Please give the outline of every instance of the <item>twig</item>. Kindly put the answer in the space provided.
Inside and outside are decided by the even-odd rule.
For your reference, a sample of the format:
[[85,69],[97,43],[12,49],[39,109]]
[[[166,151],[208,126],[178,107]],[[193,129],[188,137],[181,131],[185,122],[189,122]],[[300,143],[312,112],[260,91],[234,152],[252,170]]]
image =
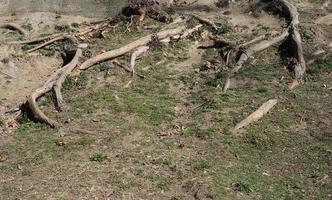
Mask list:
[[265,103],[254,112],[245,119],[236,125],[232,132],[236,132],[238,130],[247,126],[252,123],[257,121],[260,119],[272,109],[277,103],[278,102],[277,99],[271,99]]
[[77,41],[75,37],[68,35],[63,35],[58,37],[57,37],[50,40],[38,46],[27,51],[27,53],[31,53],[46,46],[58,41],[67,39],[75,43],[77,43]]

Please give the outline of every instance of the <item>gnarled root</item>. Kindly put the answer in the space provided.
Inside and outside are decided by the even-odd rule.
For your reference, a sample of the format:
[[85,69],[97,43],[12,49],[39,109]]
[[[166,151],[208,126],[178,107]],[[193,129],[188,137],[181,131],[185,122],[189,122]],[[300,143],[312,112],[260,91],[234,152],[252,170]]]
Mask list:
[[[86,61],[80,66],[80,70],[85,70],[96,64],[101,62],[104,61],[113,59],[123,55],[137,48],[142,46],[146,46],[150,41],[153,34],[146,36],[139,39],[126,45],[115,50],[110,51],[103,53],[91,58]],[[156,34],[159,39],[165,39],[165,38],[177,35],[181,35],[186,29],[186,27],[184,26],[180,26],[180,27],[173,29],[162,31]]]
[[17,31],[23,35],[26,36],[28,35],[27,31],[22,28],[22,27],[17,24],[13,23],[6,23],[4,24],[0,24],[0,28],[12,29]]
[[42,96],[46,93],[53,89],[55,90],[58,106],[63,109],[64,105],[64,102],[61,93],[61,86],[66,77],[68,76],[77,65],[80,58],[82,54],[82,49],[78,48],[74,57],[71,62],[67,64],[67,65],[57,70],[43,86],[39,88],[34,91],[28,96],[28,100],[27,100],[29,108],[36,119],[49,125],[52,127],[59,127],[60,123],[46,116],[39,107],[37,103],[37,99]]
[[251,46],[246,50],[242,53],[239,59],[234,67],[231,71],[227,76],[224,81],[223,86],[223,91],[227,91],[228,87],[229,88],[231,80],[234,76],[242,67],[245,62],[254,54],[258,52],[262,51],[273,45],[278,43],[282,41],[289,35],[289,31],[287,30],[285,30],[281,35],[271,40],[264,40],[258,43]]
[[144,46],[139,48],[132,54],[131,59],[131,69],[130,67],[133,77],[135,73],[135,66],[137,57],[146,52],[151,48],[148,46]]
[[291,67],[294,73],[294,81],[289,88],[293,89],[299,85],[302,81],[303,74],[305,73],[306,67],[305,58],[304,60],[301,38],[298,30],[299,18],[298,20],[299,15],[296,7],[291,4],[286,0],[280,0],[277,2],[281,5],[288,15],[289,19],[289,23],[287,28],[281,35],[270,40],[264,40],[247,48],[241,55],[235,66],[227,76],[224,81],[223,87],[223,91],[227,91],[230,85],[231,78],[241,69],[244,62],[248,60],[248,58],[254,54],[263,50],[273,45],[283,41],[288,38],[291,42],[289,47],[292,51],[292,57]]

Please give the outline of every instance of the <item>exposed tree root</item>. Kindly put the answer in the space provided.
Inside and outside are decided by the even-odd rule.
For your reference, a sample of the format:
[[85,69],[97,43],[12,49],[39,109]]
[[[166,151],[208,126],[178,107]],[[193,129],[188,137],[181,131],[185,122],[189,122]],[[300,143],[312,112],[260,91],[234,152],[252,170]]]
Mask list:
[[10,44],[31,44],[36,43],[47,40],[50,40],[57,37],[64,35],[63,33],[57,33],[59,34],[55,34],[43,37],[40,37],[33,39],[21,41],[14,41],[8,43]]
[[[103,53],[91,58],[86,61],[80,66],[80,70],[85,70],[96,64],[101,62],[104,61],[113,59],[123,55],[137,48],[142,46],[146,46],[150,41],[153,34],[146,36],[139,39],[126,45],[115,50],[110,51]],[[165,39],[165,38],[173,36],[182,34],[187,28],[184,26],[180,26],[180,27],[173,29],[162,31],[156,34],[159,39]]]
[[39,107],[37,103],[37,99],[42,96],[46,93],[53,89],[55,90],[58,106],[63,109],[65,106],[61,93],[61,86],[63,82],[65,79],[77,65],[80,57],[81,57],[82,53],[82,49],[78,48],[74,57],[70,63],[69,63],[65,66],[57,70],[50,78],[42,87],[38,88],[29,95],[27,100],[29,108],[36,119],[49,125],[52,127],[59,127],[60,123],[46,116]]
[[297,86],[302,82],[302,77],[305,72],[306,66],[305,60],[304,60],[302,44],[300,35],[298,31],[298,27],[299,21],[298,17],[299,15],[296,8],[286,0],[277,1],[283,8],[286,12],[289,18],[289,23],[287,28],[281,35],[270,40],[264,40],[258,43],[253,45],[248,48],[241,54],[239,59],[234,67],[231,71],[226,77],[223,83],[223,91],[227,91],[230,85],[231,80],[235,75],[242,67],[242,66],[252,55],[256,53],[264,50],[269,47],[273,45],[281,42],[289,38],[290,43],[288,44],[291,49],[292,55],[292,59],[290,64],[293,70],[294,74],[294,81],[289,88],[293,89]]
[[0,28],[12,29],[17,31],[23,35],[26,36],[28,35],[27,31],[20,26],[14,23],[6,23],[4,24],[0,24]]
[[215,32],[216,30],[217,32],[218,28],[214,22],[208,19],[195,14],[191,14],[189,15],[193,17],[202,23],[206,24],[211,27]]
[[124,65],[118,61],[116,60],[112,60],[112,63],[122,68],[128,72],[132,74],[136,75],[142,79],[146,78],[142,75],[135,73],[133,73],[131,69],[128,67]]
[[259,120],[260,119],[270,111],[277,103],[278,102],[277,99],[272,99],[266,102],[261,106],[254,112],[245,119],[239,123],[233,128],[232,132],[235,132]]
[[245,62],[254,54],[261,51],[266,49],[271,46],[280,42],[284,40],[289,34],[288,30],[286,30],[279,36],[270,40],[264,40],[260,42],[257,44],[255,44],[246,49],[241,55],[239,59],[234,67],[231,71],[227,76],[224,81],[223,86],[223,91],[227,91],[230,85],[231,79],[242,67]]
[[132,54],[131,59],[131,70],[133,77],[135,73],[135,68],[136,58],[142,54],[148,51],[151,48],[148,46],[143,46],[139,48]]

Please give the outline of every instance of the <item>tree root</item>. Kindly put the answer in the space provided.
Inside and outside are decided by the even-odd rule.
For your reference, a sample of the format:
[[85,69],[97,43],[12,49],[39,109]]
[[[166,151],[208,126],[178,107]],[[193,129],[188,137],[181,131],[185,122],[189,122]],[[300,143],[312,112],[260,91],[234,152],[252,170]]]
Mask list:
[[208,19],[195,14],[191,14],[189,15],[196,19],[202,23],[206,24],[211,27],[215,32],[216,30],[217,32],[218,28],[214,22]]
[[258,43],[253,45],[248,48],[241,54],[239,59],[234,67],[231,71],[227,76],[224,81],[223,86],[223,91],[227,91],[228,87],[229,88],[231,80],[234,76],[242,67],[245,62],[254,54],[258,52],[262,51],[273,45],[278,43],[284,40],[289,34],[288,30],[285,30],[282,35],[279,36],[270,40],[264,40]]
[[277,103],[278,102],[277,99],[272,99],[266,102],[261,106],[254,112],[245,119],[239,123],[233,128],[231,132],[233,132],[233,133],[257,121],[260,119],[272,109]]
[[[110,51],[103,53],[91,58],[86,61],[80,66],[80,70],[85,70],[96,64],[101,62],[104,61],[113,59],[123,55],[137,48],[142,46],[146,46],[150,41],[153,34],[146,36],[139,39],[126,45],[115,50]],[[173,36],[182,34],[187,28],[184,26],[180,26],[180,27],[173,29],[162,31],[156,34],[159,39],[165,39],[165,38]]]
[[20,26],[14,23],[7,23],[3,24],[0,24],[0,28],[12,29],[17,31],[21,34],[25,36],[29,35],[28,34],[28,32]]
[[38,46],[27,51],[27,53],[31,53],[40,49],[53,43],[58,41],[67,39],[71,41],[76,44],[77,44],[77,41],[75,37],[68,35],[61,35],[63,36],[56,37],[40,45],[38,45]]
[[299,15],[296,7],[291,4],[286,0],[278,0],[277,2],[281,5],[288,15],[289,19],[289,23],[287,28],[281,35],[271,39],[272,40],[264,40],[247,48],[240,56],[239,60],[237,61],[235,67],[231,71],[226,77],[223,83],[223,91],[227,91],[230,85],[231,80],[235,75],[242,67],[243,64],[254,54],[258,52],[262,51],[275,44],[282,42],[288,38],[290,42],[290,48],[292,52],[292,62],[290,63],[294,73],[294,82],[288,88],[293,89],[301,83],[303,75],[306,69],[306,65],[303,54],[303,50],[302,46],[301,37],[298,31],[298,27],[299,21],[298,17]]
[[112,59],[112,63],[122,68],[128,72],[132,74],[136,75],[140,78],[143,79],[146,78],[142,75],[135,73],[133,73],[131,69],[128,67],[124,65],[118,61],[114,59],[113,61]]
[[131,59],[131,63],[130,61],[131,67],[130,67],[133,77],[135,73],[135,70],[136,58],[142,54],[148,51],[151,48],[148,46],[143,46],[139,48],[132,54]]
[[53,89],[55,90],[58,106],[62,109],[64,109],[65,105],[61,94],[61,86],[65,79],[72,71],[77,65],[80,57],[81,57],[82,53],[82,49],[78,48],[74,57],[70,63],[69,63],[65,66],[57,70],[46,82],[42,87],[38,88],[29,95],[28,98],[27,102],[30,109],[32,113],[36,119],[49,125],[52,127],[59,127],[60,123],[46,116],[39,107],[37,103],[37,99],[42,96],[46,93]]
[[34,39],[21,41],[14,41],[8,43],[10,44],[30,44],[37,43],[42,41],[54,39],[54,38],[59,37],[65,34],[61,33],[58,33],[56,34],[55,34],[43,37],[39,37]]

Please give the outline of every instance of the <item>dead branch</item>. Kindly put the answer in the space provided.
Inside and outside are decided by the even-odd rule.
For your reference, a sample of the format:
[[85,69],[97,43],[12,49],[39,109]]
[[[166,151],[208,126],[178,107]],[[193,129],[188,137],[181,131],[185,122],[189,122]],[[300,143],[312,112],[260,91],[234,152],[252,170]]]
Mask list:
[[27,31],[20,26],[20,25],[13,23],[7,23],[3,24],[0,24],[0,28],[12,29],[17,31],[23,35],[26,36],[28,35]]
[[272,99],[266,102],[261,106],[254,112],[245,119],[236,125],[232,131],[233,132],[235,132],[259,120],[260,119],[270,111],[277,103],[278,102],[277,99]]
[[190,14],[190,16],[194,17],[196,19],[202,23],[203,23],[209,26],[215,31],[219,30],[218,29],[218,28],[214,22],[208,19],[198,15],[194,14]]
[[68,75],[78,63],[78,59],[81,55],[83,51],[79,48],[78,48],[75,55],[73,60],[68,64],[65,66],[57,70],[45,83],[42,87],[38,88],[29,95],[27,100],[29,108],[36,119],[49,125],[52,127],[57,127],[61,124],[56,121],[51,119],[45,115],[39,107],[37,103],[37,99],[45,94],[54,88],[57,83],[57,95],[61,94],[60,95],[60,96],[61,97],[57,96],[57,100],[62,99],[61,92],[58,91],[61,89],[60,83],[63,83],[63,79],[67,77]]
[[58,41],[67,39],[73,42],[73,43],[77,43],[77,42],[76,38],[70,35],[63,35],[58,37],[57,37],[50,40],[40,45],[38,45],[38,46],[27,51],[27,53],[31,53],[42,48],[51,44]]
[[132,54],[131,59],[131,69],[130,67],[133,77],[135,73],[135,68],[136,58],[142,54],[148,51],[151,48],[148,46],[144,46],[139,48]]
[[[86,61],[80,66],[80,70],[85,70],[96,64],[101,62],[104,61],[116,58],[129,52],[141,46],[144,46],[148,44],[151,39],[152,35],[151,33],[150,35],[146,36],[117,49],[103,53],[91,58]],[[171,36],[178,35],[182,33],[186,30],[186,26],[180,26],[180,27],[173,29],[162,31],[156,34],[159,39],[163,39]]]

